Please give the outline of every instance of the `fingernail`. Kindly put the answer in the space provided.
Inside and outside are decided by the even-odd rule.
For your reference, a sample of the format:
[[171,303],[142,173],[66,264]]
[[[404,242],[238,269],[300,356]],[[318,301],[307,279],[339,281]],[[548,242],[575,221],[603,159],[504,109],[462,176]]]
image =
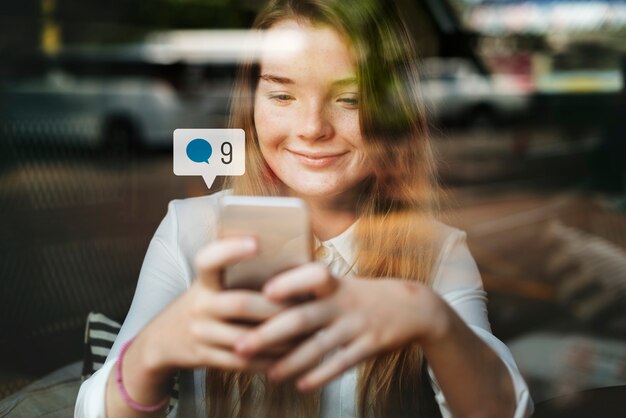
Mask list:
[[301,391],[304,391],[309,389],[309,382],[305,379],[299,379],[297,383],[297,389]]
[[255,239],[253,238],[247,238],[243,241],[243,245],[246,250],[251,250],[249,251],[256,249],[257,244]]
[[278,369],[274,368],[273,368],[269,370],[267,374],[269,378],[273,381],[277,381],[281,376],[280,377],[280,372]]
[[241,353],[242,353],[248,350],[249,348],[249,344],[245,337],[240,339],[235,343],[235,350]]
[[263,289],[265,295],[270,297],[275,296],[276,290],[276,286],[274,285],[270,284],[266,286],[265,285],[264,291]]

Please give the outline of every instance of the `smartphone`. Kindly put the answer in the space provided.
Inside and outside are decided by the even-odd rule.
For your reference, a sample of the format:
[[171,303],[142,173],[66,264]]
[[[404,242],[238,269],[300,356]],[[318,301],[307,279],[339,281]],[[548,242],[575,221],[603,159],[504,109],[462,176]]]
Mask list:
[[289,197],[229,196],[222,197],[219,220],[219,236],[223,238],[241,236],[254,236],[258,244],[257,254],[254,258],[238,262],[225,268],[222,277],[222,287],[228,289],[238,288],[242,289],[261,290],[266,281],[280,273],[313,260],[313,237],[311,229],[309,209],[303,200]]

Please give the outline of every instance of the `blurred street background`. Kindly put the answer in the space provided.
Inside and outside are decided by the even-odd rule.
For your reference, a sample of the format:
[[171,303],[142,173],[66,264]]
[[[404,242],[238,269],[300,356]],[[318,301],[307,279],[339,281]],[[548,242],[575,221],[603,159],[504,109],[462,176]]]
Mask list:
[[[420,52],[421,88],[431,121],[431,132],[445,192],[443,221],[467,231],[470,248],[479,265],[489,297],[489,314],[494,333],[510,347],[537,403],[558,397],[576,405],[576,395],[586,390],[626,385],[626,0],[583,1],[573,0],[398,0]],[[48,374],[83,358],[85,323],[89,311],[100,312],[121,323],[128,310],[147,246],[170,200],[219,191],[219,179],[210,192],[200,177],[175,177],[172,172],[172,131],[177,128],[225,128],[231,87],[238,55],[232,44],[251,23],[262,2],[247,0],[25,0],[0,3],[0,304],[0,416],[32,395],[27,386]],[[75,397],[79,380],[63,390]]]

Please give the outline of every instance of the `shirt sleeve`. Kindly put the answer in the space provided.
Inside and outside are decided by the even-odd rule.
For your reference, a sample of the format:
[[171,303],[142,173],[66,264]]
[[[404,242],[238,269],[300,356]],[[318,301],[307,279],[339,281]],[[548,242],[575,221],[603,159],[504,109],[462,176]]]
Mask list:
[[[517,367],[513,357],[507,346],[492,334],[488,320],[486,304],[487,299],[476,263],[470,253],[466,243],[466,234],[459,230],[454,230],[444,242],[436,268],[433,284],[433,289],[438,292],[476,334],[498,355],[508,369],[514,387],[517,404],[514,418],[523,418],[531,415],[533,411],[533,403],[530,397],[527,385]],[[452,417],[444,396],[430,367],[428,368],[433,389],[443,417],[447,418]]]
[[124,343],[139,333],[149,321],[188,288],[188,283],[186,279],[188,275],[185,265],[181,260],[180,250],[178,244],[178,229],[176,209],[177,201],[171,201],[168,206],[168,211],[158,228],[150,243],[142,265],[135,293],[129,311],[104,365],[89,378],[81,384],[75,405],[74,416],[78,418],[106,418],[105,403],[106,388],[109,375],[113,369],[121,348]]

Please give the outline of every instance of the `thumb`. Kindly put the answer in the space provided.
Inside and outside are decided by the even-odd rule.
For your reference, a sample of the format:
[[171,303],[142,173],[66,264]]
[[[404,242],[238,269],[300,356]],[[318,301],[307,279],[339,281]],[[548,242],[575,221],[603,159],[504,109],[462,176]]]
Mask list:
[[226,238],[215,241],[202,248],[196,255],[194,262],[197,277],[204,285],[214,290],[220,290],[220,273],[222,269],[229,265],[254,256],[257,250],[257,241],[252,237],[237,237],[235,238]]

